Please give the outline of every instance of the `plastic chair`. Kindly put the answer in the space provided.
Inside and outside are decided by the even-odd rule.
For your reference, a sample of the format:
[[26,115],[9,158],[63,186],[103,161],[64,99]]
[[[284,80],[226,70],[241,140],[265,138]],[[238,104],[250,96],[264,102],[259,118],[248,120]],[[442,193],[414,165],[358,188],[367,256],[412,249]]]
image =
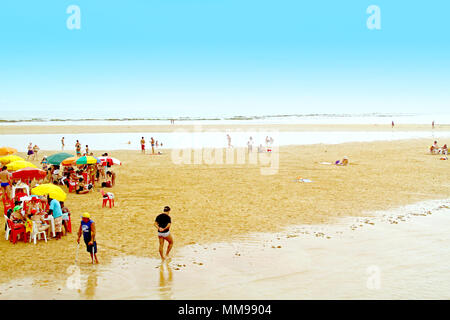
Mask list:
[[4,214],[5,222],[5,227],[6,225],[5,234],[5,240],[9,240],[9,237],[11,229],[10,228],[8,222],[9,218],[5,215]]
[[62,218],[63,216],[63,221],[66,221],[67,223],[67,232],[72,233],[71,216],[67,213],[63,213]]
[[109,192],[107,193],[106,193],[102,190],[101,189],[101,193],[103,197],[102,208],[106,206],[108,201],[109,201],[109,206],[111,209],[113,205],[114,207],[114,194]]
[[12,200],[6,200],[5,198],[1,199],[3,200],[4,212],[5,217],[7,214],[8,209],[10,209],[14,208],[14,201]]
[[13,242],[14,245],[17,241],[17,237],[19,236],[24,240],[22,241],[27,242],[27,238],[25,226],[21,224],[15,224],[9,219],[8,218],[7,222],[10,229],[10,242]]
[[70,180],[68,180],[69,189],[69,193],[70,193],[76,190],[78,184],[76,184],[78,183]]
[[43,234],[45,242],[47,242],[46,232],[44,231],[39,231],[38,224],[34,221],[31,223],[33,224],[33,228],[32,232],[30,236],[29,242],[31,242],[32,237],[34,241],[35,246],[36,244],[36,240],[39,235],[39,239],[41,239],[41,234]]

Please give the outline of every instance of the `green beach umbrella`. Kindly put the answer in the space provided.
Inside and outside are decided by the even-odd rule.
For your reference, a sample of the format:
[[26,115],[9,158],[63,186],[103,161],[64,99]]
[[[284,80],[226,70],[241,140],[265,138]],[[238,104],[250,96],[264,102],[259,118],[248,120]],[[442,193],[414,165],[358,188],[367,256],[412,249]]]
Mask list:
[[66,153],[56,153],[58,154],[54,154],[48,157],[47,160],[50,165],[60,165],[62,161],[70,157],[73,157],[74,155]]

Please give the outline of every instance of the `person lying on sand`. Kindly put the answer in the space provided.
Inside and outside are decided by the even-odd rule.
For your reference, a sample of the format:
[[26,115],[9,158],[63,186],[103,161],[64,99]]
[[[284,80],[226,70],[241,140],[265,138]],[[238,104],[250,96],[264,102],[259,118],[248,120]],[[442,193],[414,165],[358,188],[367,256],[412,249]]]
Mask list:
[[335,163],[335,165],[346,166],[350,163],[349,162],[348,157],[344,156],[342,161],[338,160]]
[[84,194],[89,193],[92,188],[92,185],[85,185],[84,180],[83,178],[79,178],[78,186],[76,190],[76,193],[79,194]]
[[[171,220],[170,213],[170,207],[166,206],[161,214],[156,217],[154,225],[158,229],[159,248],[159,252],[162,260],[168,257],[171,250],[173,246],[173,239],[170,233]],[[168,241],[168,245],[166,253],[164,257],[164,241]]]
[[84,241],[86,245],[87,252],[91,254],[92,263],[94,263],[94,257],[96,263],[99,263],[97,256],[96,230],[96,226],[94,221],[90,217],[90,213],[82,213],[82,220],[79,228],[77,242],[79,245],[81,236],[83,234]]

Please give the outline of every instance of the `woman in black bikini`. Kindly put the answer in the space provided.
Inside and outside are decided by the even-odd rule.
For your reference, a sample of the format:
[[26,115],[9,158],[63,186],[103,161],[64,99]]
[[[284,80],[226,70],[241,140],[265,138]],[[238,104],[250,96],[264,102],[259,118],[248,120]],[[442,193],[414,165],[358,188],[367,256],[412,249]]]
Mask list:
[[[157,216],[154,224],[158,231],[159,247],[159,252],[162,259],[163,260],[168,257],[171,250],[173,246],[173,240],[172,236],[169,231],[171,224],[170,207],[166,206],[164,209],[164,212]],[[164,256],[163,251],[164,247],[164,243],[165,239],[168,243],[168,248],[167,246],[166,256]]]

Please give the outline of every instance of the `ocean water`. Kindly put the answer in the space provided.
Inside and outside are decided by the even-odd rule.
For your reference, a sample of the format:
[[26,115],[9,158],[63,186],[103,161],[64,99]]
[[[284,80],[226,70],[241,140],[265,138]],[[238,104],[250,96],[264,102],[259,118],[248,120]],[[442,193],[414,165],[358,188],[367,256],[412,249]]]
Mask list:
[[[231,144],[235,147],[246,147],[250,136],[254,139],[254,148],[260,144],[265,145],[265,140],[268,135],[274,139],[274,145],[282,146],[289,145],[326,144],[336,144],[350,142],[388,141],[406,139],[419,139],[426,138],[431,140],[450,139],[450,131],[429,132],[423,131],[399,132],[395,131],[373,132],[294,132],[254,131],[202,132],[178,131],[161,133],[155,132],[127,133],[114,133],[64,134],[65,140],[65,150],[74,152],[76,139],[83,145],[89,145],[90,150],[140,150],[140,140],[143,135],[148,145],[151,137],[163,144],[163,151],[167,148],[172,149],[195,148],[214,148],[227,147],[227,133],[231,138]],[[0,135],[0,146],[6,146],[13,147],[20,151],[25,152],[29,143],[37,144],[41,150],[60,150],[62,134],[13,134],[15,135]]]
[[[205,125],[210,124],[379,124],[377,125],[390,124],[392,120],[397,124],[431,124],[434,120],[436,125],[443,124],[450,124],[450,114],[383,114],[371,113],[369,114],[307,114],[268,116],[263,115],[255,116],[216,117],[212,118],[194,117],[175,117],[177,124]],[[78,113],[75,115],[68,115],[66,111],[57,112],[47,115],[37,112],[31,112],[17,113],[17,111],[5,110],[0,117],[0,123],[3,125],[163,125],[170,124],[169,118],[161,117],[157,119],[154,115],[143,113],[132,113],[131,116],[127,110],[117,113],[109,114],[105,118],[105,112],[98,112],[95,110],[89,113]]]
[[[163,264],[159,259],[128,256],[116,258],[110,264],[94,266],[87,264],[88,257],[82,257],[77,276],[77,287],[74,287],[74,269],[67,269],[67,279],[61,281],[24,279],[0,285],[1,299],[88,299],[450,299],[450,275],[448,268],[450,257],[448,246],[450,239],[450,199],[426,201],[386,211],[368,213],[363,217],[344,218],[332,224],[291,226],[278,233],[261,233],[242,235],[227,242],[191,245],[181,248],[175,247],[172,261]],[[97,242],[102,246],[101,237]]]

